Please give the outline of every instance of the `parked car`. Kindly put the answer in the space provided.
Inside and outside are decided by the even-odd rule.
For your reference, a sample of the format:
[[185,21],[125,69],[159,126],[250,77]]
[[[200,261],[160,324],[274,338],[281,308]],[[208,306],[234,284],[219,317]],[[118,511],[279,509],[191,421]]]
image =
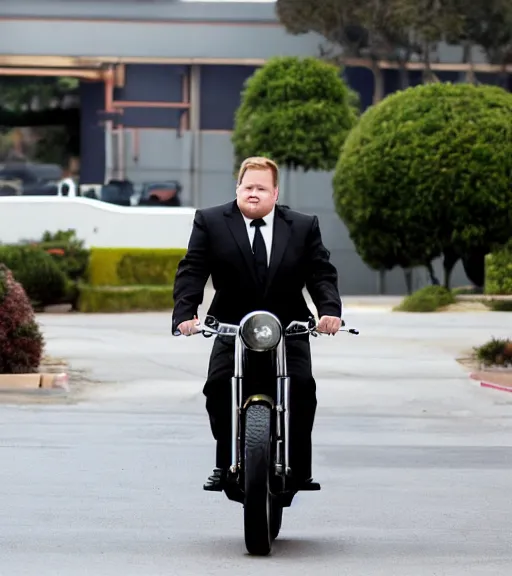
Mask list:
[[100,193],[100,200],[110,203],[122,206],[131,206],[131,199],[135,192],[134,187],[132,182],[128,180],[117,180],[111,179],[106,185],[102,186]]
[[143,184],[142,191],[139,200],[139,205],[144,206],[181,206],[181,201],[178,195],[181,193],[182,187],[180,183],[176,180],[170,180],[168,181],[163,181],[147,182]]

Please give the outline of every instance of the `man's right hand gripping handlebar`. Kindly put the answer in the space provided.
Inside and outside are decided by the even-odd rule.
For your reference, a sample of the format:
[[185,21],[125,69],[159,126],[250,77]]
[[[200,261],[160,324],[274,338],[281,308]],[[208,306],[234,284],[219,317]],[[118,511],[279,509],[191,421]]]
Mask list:
[[195,319],[182,322],[177,328],[180,333],[185,336],[190,336],[197,333],[201,332],[200,323],[196,315],[194,318]]

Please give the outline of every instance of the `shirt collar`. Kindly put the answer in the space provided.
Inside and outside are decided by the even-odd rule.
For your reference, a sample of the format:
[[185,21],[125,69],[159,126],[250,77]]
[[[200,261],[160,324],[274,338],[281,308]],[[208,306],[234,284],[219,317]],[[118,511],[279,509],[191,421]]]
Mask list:
[[[266,225],[272,227],[274,219],[275,213],[275,206],[274,206],[269,214],[262,218],[264,221]],[[248,218],[242,213],[242,215],[247,226],[251,225],[249,224],[255,219]]]

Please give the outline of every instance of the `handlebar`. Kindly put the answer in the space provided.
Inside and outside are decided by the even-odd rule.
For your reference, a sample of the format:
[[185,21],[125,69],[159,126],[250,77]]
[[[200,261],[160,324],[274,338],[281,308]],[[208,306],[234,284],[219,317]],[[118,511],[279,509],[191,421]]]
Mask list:
[[[204,337],[210,337],[214,335],[229,336],[234,337],[238,335],[239,330],[239,326],[234,324],[222,323],[211,316],[206,316],[205,320],[202,325],[199,321],[196,325],[197,331],[189,335],[190,336],[202,333]],[[309,321],[292,321],[284,331],[285,337],[304,335],[308,334],[314,337],[325,336],[328,334],[318,331],[318,326],[314,317],[310,317]],[[346,332],[355,335],[359,334],[358,329],[348,328],[344,328],[345,323],[342,319],[342,326],[337,332]],[[181,332],[176,329],[173,336],[182,336]]]

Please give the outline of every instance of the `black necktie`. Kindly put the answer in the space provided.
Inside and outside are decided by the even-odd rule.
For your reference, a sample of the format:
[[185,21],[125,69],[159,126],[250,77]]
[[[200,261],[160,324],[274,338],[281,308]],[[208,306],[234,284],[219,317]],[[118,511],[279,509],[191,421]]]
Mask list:
[[250,225],[255,228],[255,233],[252,248],[255,260],[257,277],[262,285],[265,284],[267,272],[267,253],[265,243],[260,228],[266,224],[263,219],[252,220]]

